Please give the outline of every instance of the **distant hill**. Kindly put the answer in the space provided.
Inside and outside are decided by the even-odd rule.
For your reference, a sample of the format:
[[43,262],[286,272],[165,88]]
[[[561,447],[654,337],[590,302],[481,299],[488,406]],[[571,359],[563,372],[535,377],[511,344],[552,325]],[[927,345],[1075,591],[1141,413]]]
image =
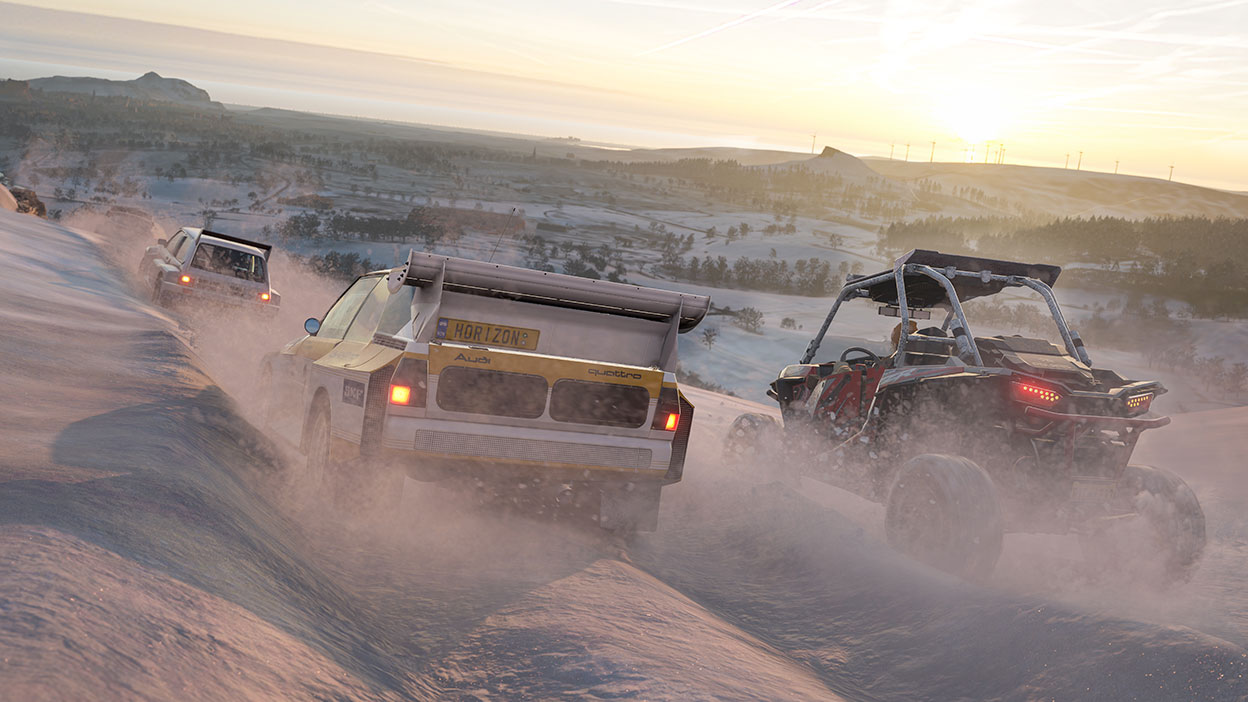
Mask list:
[[1153,178],[1059,168],[988,164],[905,162],[894,160],[870,159],[867,164],[874,170],[896,181],[913,182],[924,180],[941,184],[946,195],[956,188],[976,188],[989,196],[1001,198],[1039,213],[1057,216],[1114,216],[1134,219],[1161,216],[1200,215],[1214,217],[1248,217],[1248,195]]
[[806,157],[780,163],[775,165],[780,167],[793,166],[801,166],[812,172],[827,175],[837,175],[848,180],[864,181],[870,179],[884,179],[881,175],[858,158],[829,146],[824,148],[820,155],[813,157]]
[[149,72],[138,78],[128,81],[121,81],[89,77],[71,77],[59,76],[29,80],[29,88],[46,92],[83,94],[101,97],[127,97],[146,101],[167,102],[216,109],[223,109],[220,103],[212,101],[208,92],[184,80],[163,77],[154,72]]

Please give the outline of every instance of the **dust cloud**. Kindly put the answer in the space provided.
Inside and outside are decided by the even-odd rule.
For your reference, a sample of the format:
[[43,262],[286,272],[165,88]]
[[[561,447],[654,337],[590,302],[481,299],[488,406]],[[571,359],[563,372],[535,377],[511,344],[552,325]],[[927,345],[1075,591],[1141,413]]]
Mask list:
[[[206,592],[215,604],[193,628],[274,658],[232,658],[205,642],[201,654],[258,670],[246,695],[416,699],[462,698],[825,699],[1237,699],[1244,695],[1246,627],[1206,628],[1206,617],[1246,577],[1241,552],[1244,520],[1235,500],[1211,500],[1212,569],[1202,569],[1193,582],[1156,598],[1206,603],[1143,613],[1151,593],[1061,575],[1079,570],[1076,544],[1009,538],[998,572],[987,586],[966,583],[901,558],[882,544],[878,507],[793,474],[792,466],[765,454],[747,465],[729,465],[722,456],[723,432],[738,412],[763,410],[744,401],[691,390],[697,414],[685,480],[664,490],[659,531],[625,540],[573,524],[490,510],[439,486],[406,481],[400,511],[390,520],[345,523],[312,500],[294,499],[302,458],[276,445],[247,423],[261,357],[300,335],[304,317],[321,316],[344,285],[304,272],[278,256],[273,263],[273,286],[282,293],[282,312],[271,322],[149,310],[160,325],[179,330],[129,370],[157,405],[137,420],[121,417],[69,446],[92,447],[120,471],[141,458],[149,467],[126,495],[123,511],[103,511],[109,495],[73,526],[44,516],[28,521],[56,528],[26,534],[51,543],[99,518],[117,535],[103,549],[71,542],[57,546],[92,569],[116,569],[114,592],[132,588],[153,599],[193,598],[177,588]],[[95,243],[122,271],[133,272],[143,247],[177,226],[83,215],[70,224],[97,233]],[[172,660],[191,698],[233,696],[239,689],[195,685],[223,674]],[[108,680],[107,663],[118,655],[143,656],[121,644],[92,654],[95,669],[71,668],[70,678]],[[165,697],[171,674],[155,671],[127,673],[162,685],[100,687],[118,698],[129,688],[149,698]],[[1237,474],[1214,471],[1195,482],[1202,498],[1219,492]],[[171,368],[202,367],[207,376],[198,390]],[[27,571],[53,568],[17,550]],[[38,660],[24,662],[23,676],[46,675]],[[320,676],[300,682],[287,673],[310,667]],[[144,301],[142,281],[128,280],[129,295]],[[54,497],[31,491],[48,511],[56,508]],[[10,600],[32,596],[30,589],[10,587]],[[92,626],[130,631],[114,619]],[[124,568],[159,569],[159,578]],[[110,485],[100,478],[82,490]]]

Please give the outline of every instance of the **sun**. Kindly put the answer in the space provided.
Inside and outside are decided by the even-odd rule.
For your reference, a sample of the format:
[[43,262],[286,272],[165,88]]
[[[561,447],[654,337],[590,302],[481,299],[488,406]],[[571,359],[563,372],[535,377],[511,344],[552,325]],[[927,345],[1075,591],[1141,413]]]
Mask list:
[[938,110],[939,116],[949,129],[960,139],[968,144],[980,144],[999,138],[1005,119],[1005,112],[1001,102],[992,95],[979,95],[966,93],[948,96]]

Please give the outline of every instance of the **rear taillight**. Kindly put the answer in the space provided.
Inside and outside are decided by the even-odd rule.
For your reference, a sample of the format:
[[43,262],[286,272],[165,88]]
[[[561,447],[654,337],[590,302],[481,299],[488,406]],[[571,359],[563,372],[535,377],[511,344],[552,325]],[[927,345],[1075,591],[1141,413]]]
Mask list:
[[679,396],[676,388],[665,387],[661,389],[651,429],[673,432],[677,429],[679,422]]
[[184,274],[179,277],[179,283],[183,285],[190,285],[192,281],[191,276]]
[[427,394],[427,360],[405,357],[399,363],[391,379],[389,394],[389,403],[395,405],[413,407],[425,407]]
[[1132,396],[1126,399],[1126,407],[1129,414],[1137,414],[1146,412],[1151,406],[1151,402],[1154,397],[1154,393],[1149,392]]
[[1041,407],[1050,407],[1057,404],[1062,398],[1061,394],[1051,388],[1038,384],[1014,382],[1011,387],[1015,400]]
[[261,292],[260,295],[260,299],[265,302],[270,301],[271,297],[270,292]]

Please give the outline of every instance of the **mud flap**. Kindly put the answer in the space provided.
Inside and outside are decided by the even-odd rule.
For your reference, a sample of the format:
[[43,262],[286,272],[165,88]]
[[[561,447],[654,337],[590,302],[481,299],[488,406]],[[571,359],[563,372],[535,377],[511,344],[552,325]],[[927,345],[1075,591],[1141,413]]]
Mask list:
[[602,488],[599,509],[599,527],[615,531],[655,531],[657,527],[661,485],[656,484],[650,485],[633,483],[618,485],[607,485]]

